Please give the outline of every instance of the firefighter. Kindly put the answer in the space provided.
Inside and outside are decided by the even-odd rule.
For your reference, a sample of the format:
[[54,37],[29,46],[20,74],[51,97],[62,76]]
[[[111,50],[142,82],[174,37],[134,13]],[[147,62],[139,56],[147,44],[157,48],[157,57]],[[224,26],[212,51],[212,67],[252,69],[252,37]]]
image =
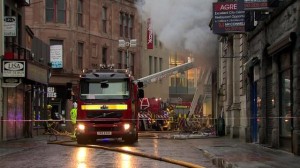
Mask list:
[[49,129],[51,122],[51,117],[52,105],[48,104],[47,107],[46,116],[47,114],[46,122],[44,124],[45,129],[45,133],[49,133]]
[[77,103],[75,102],[74,101],[73,106],[70,112],[70,116],[72,124],[73,130],[72,129],[73,135],[73,137],[75,137],[76,127],[77,113]]

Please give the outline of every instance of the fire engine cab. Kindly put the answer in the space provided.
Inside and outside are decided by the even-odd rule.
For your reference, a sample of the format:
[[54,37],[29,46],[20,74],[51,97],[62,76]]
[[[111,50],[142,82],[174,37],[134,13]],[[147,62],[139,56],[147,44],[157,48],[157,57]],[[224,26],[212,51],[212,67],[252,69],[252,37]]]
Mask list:
[[98,139],[109,138],[121,138],[127,143],[135,143],[138,139],[138,114],[140,107],[139,99],[144,97],[143,83],[133,79],[135,78],[125,69],[114,69],[110,67],[103,66],[101,69],[84,71],[80,76],[77,100],[78,105],[77,116],[77,121],[76,138],[78,144],[85,144],[90,142],[94,142]]

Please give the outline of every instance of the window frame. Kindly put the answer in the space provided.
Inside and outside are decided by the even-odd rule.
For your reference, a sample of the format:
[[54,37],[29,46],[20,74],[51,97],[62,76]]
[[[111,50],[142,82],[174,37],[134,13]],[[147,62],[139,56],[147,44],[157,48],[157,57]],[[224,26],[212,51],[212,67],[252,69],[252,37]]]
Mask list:
[[77,44],[77,68],[79,69],[83,69],[83,63],[84,49],[84,42],[80,42],[80,40]]
[[102,18],[101,16],[102,20],[102,31],[103,33],[107,33],[107,8],[108,7],[104,6],[102,8]]
[[83,27],[83,0],[78,0],[77,3],[77,26],[82,27]]
[[[66,0],[46,0],[45,5],[45,21],[49,23],[58,23],[65,24],[66,22]],[[61,9],[60,9],[58,5],[59,5],[58,1],[63,1],[64,5],[63,7],[65,8]],[[61,22],[59,18],[60,15],[59,15],[61,11],[63,11],[63,15],[64,21]],[[52,18],[49,18],[51,20],[48,20],[48,17],[50,14],[48,14],[48,11],[52,11]],[[52,3],[53,7],[52,5],[53,8],[50,8],[46,5],[49,3]]]

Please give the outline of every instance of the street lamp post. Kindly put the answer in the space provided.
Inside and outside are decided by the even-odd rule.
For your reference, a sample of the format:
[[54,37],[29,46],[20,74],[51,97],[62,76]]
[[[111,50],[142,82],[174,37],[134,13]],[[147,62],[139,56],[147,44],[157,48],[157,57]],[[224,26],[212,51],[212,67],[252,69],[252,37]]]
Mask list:
[[119,39],[119,47],[121,48],[125,48],[126,46],[126,59],[127,67],[126,67],[129,71],[129,48],[132,47],[136,47],[137,41],[136,39],[132,39],[128,42],[124,41],[126,40],[121,39],[120,41]]

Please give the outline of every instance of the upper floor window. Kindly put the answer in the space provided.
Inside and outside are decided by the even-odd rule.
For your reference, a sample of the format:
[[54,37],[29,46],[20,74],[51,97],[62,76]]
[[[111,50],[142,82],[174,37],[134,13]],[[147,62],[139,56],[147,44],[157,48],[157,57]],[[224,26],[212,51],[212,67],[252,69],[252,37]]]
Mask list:
[[46,22],[61,23],[66,23],[66,4],[65,0],[46,0]]
[[124,29],[125,37],[128,38],[128,23],[129,19],[128,14],[125,14],[123,20]]
[[83,0],[78,0],[77,9],[77,24],[78,26],[83,27]]
[[133,39],[134,38],[133,35],[133,25],[134,19],[133,15],[130,15],[129,18],[128,26],[128,30],[129,38]]
[[82,69],[83,67],[83,61],[84,47],[84,43],[80,42],[78,42],[77,47],[77,67],[78,69]]
[[108,8],[104,7],[102,9],[102,28],[104,33],[107,33],[107,9]]
[[120,12],[119,19],[119,27],[120,33],[120,37],[123,37],[123,20],[124,16],[123,12]]

